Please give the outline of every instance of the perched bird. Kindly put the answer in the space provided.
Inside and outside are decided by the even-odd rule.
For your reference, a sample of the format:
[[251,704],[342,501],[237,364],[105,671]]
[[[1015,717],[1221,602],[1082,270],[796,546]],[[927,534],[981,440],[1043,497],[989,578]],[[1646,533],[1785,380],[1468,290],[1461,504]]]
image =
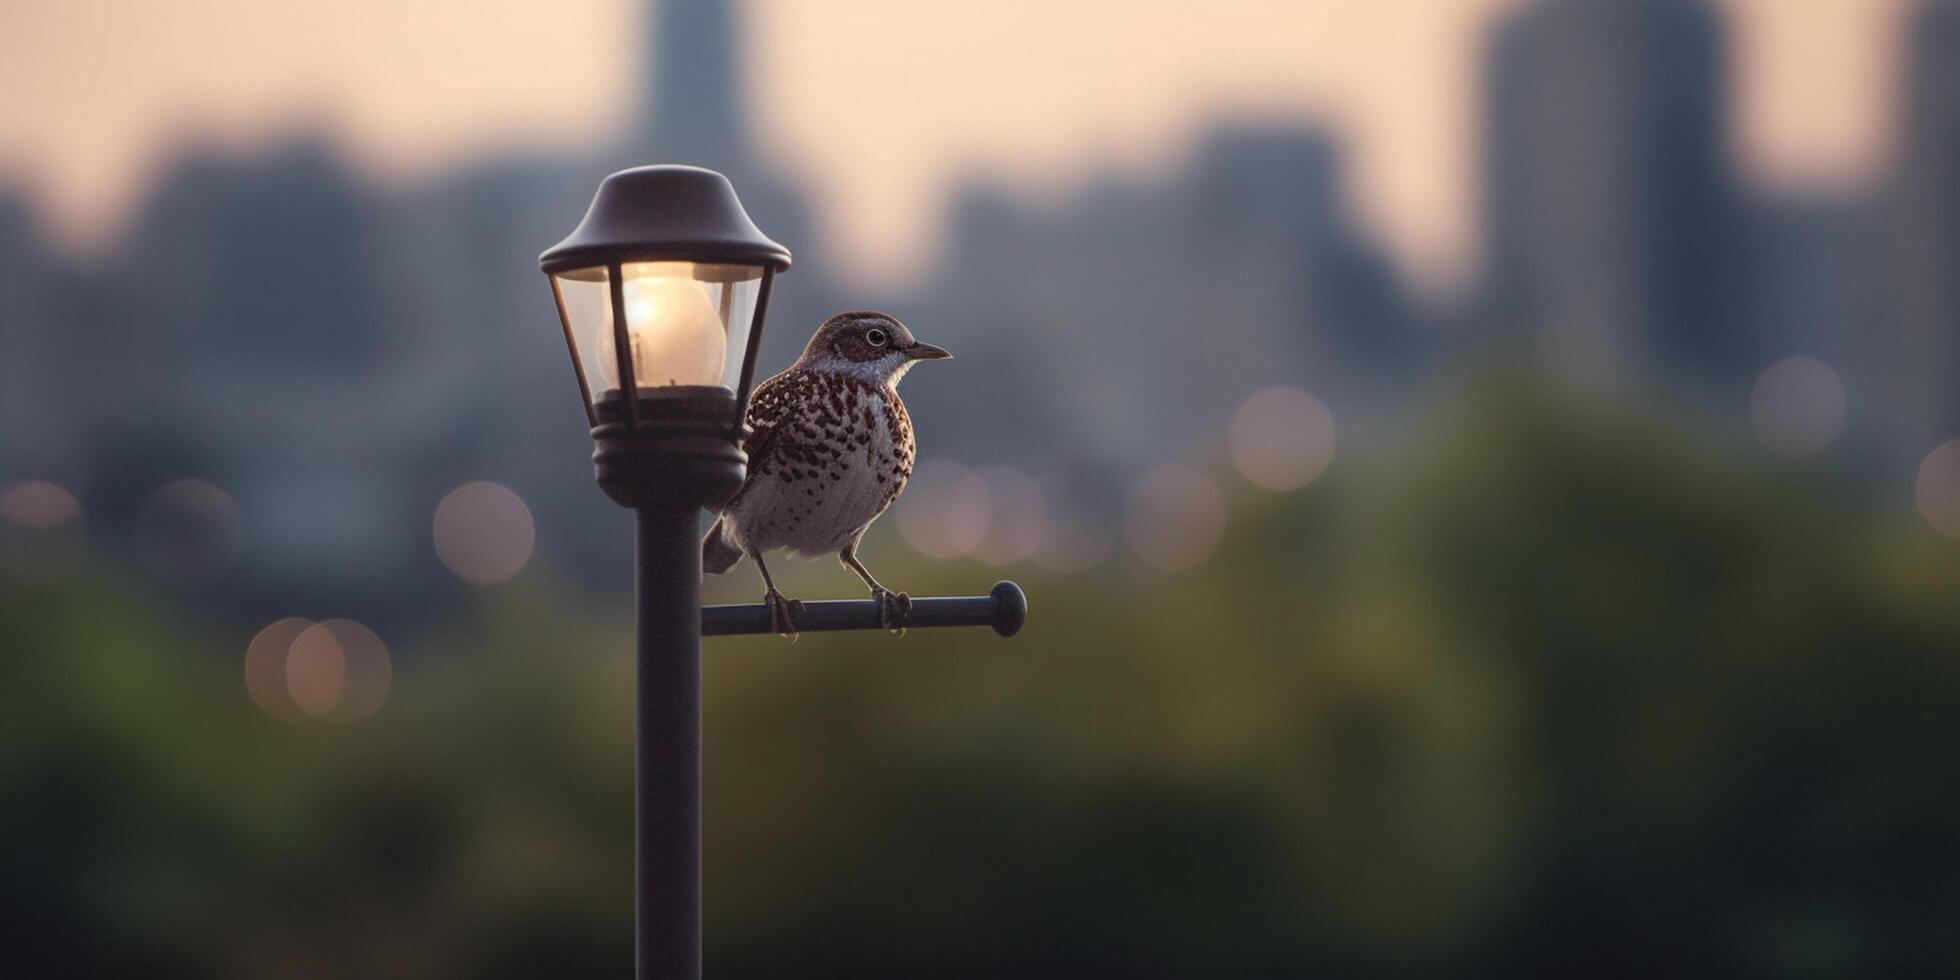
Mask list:
[[915,446],[911,422],[897,391],[897,384],[916,361],[952,357],[942,348],[917,341],[906,326],[887,314],[857,310],[833,315],[820,326],[794,365],[755,388],[746,419],[752,430],[744,445],[749,459],[747,479],[703,540],[703,567],[709,573],[725,573],[745,556],[753,557],[764,581],[773,629],[793,637],[800,601],[786,599],[773,583],[763,555],[781,548],[802,559],[833,553],[865,582],[880,605],[881,622],[888,630],[901,630],[911,602],[907,593],[887,590],[856,557],[857,547],[866,530],[901,493],[914,465]]

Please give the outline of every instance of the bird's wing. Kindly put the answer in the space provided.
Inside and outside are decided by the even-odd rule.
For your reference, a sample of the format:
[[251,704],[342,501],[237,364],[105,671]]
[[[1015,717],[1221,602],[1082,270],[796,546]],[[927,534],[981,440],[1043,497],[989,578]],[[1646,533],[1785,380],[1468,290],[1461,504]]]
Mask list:
[[811,380],[807,374],[786,372],[771,378],[756,388],[751,399],[746,419],[751,431],[743,446],[749,458],[748,472],[743,488],[744,492],[760,478],[781,468],[788,459],[806,455],[805,448],[798,445],[799,440],[793,423],[797,405],[808,397]]
[[759,385],[752,394],[746,416],[746,421],[751,430],[742,447],[749,458],[749,474],[752,479],[768,456],[784,421],[787,388],[791,376],[779,373]]

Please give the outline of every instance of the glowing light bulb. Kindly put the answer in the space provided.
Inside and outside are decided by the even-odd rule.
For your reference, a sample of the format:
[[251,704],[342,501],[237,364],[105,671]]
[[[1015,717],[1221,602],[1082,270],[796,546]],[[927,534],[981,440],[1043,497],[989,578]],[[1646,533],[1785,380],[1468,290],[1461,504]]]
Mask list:
[[[690,263],[647,263],[627,266],[622,290],[635,380],[639,387],[723,384],[727,352],[727,333],[719,314],[693,276]],[[610,309],[606,311],[599,339],[598,366],[607,384],[616,390],[620,384]]]

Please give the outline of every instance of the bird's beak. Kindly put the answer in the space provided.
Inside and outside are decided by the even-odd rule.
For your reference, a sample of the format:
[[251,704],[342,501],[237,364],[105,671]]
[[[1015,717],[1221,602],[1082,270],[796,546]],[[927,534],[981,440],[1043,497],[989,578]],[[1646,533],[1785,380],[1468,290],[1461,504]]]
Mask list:
[[942,359],[950,359],[954,356],[946,350],[937,346],[920,342],[916,342],[911,346],[904,349],[904,353],[908,359],[915,360]]

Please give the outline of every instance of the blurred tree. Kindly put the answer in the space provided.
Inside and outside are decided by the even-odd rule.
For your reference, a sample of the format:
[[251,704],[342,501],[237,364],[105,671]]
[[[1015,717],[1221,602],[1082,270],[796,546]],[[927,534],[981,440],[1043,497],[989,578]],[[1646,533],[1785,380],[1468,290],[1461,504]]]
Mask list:
[[[1813,472],[1709,450],[1653,422],[1502,378],[1444,405],[1406,459],[1342,465],[1307,492],[1233,499],[1240,519],[1204,570],[1172,578],[1132,569],[1028,581],[1037,613],[1013,644],[979,634],[718,642],[707,675],[709,958],[720,976],[1380,976],[1724,974],[1769,977],[1947,972],[1960,964],[1951,923],[1960,911],[1960,748],[1950,730],[1960,691],[1960,612],[1949,599],[1960,557],[1919,528],[1847,501]],[[399,656],[395,694],[380,715],[356,728],[287,727],[251,707],[234,666],[244,637],[201,633],[98,582],[0,594],[0,799],[0,911],[24,925],[8,956],[75,976],[596,976],[621,974],[630,958],[631,687],[625,609],[581,607],[535,571]],[[905,581],[928,592],[970,586],[979,569],[944,563],[904,570]]]

